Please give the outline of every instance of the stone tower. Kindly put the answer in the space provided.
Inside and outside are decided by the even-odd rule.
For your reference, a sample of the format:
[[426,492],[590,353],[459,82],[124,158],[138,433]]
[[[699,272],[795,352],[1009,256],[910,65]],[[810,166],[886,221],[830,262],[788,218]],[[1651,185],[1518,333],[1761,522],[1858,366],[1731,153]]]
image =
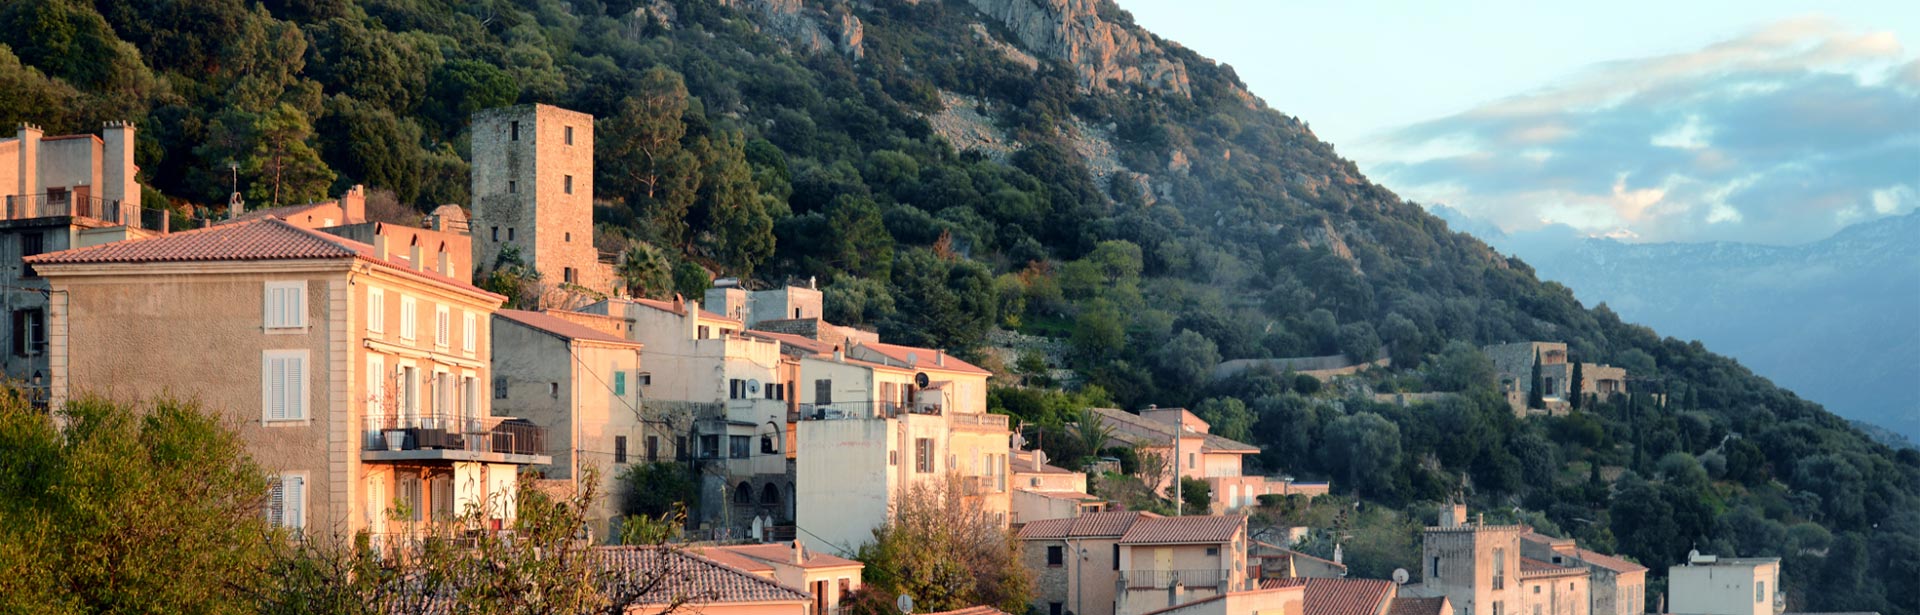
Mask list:
[[592,240],[593,168],[593,116],[548,105],[534,104],[484,110],[473,115],[471,131],[472,164],[471,173],[472,217],[470,223],[475,271],[491,270],[501,252],[509,246],[516,247],[521,259],[541,274],[543,284],[551,288],[569,283],[605,293],[610,282],[606,265],[600,265]]

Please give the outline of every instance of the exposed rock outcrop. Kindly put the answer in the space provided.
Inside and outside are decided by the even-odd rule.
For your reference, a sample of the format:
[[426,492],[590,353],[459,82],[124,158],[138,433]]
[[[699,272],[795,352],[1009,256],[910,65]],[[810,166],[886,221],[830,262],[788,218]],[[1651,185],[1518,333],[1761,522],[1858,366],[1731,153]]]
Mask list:
[[992,119],[978,111],[982,104],[979,99],[946,91],[940,91],[942,110],[927,117],[930,127],[937,134],[948,141],[956,151],[977,151],[997,162],[1005,162],[1016,149],[1010,138],[993,123]]
[[1039,60],[1014,46],[993,36],[984,24],[974,23],[970,27],[978,40],[1001,53],[1006,58],[1032,71],[1039,69]]
[[1028,51],[1043,57],[1061,60],[1076,72],[1080,87],[1090,91],[1108,91],[1112,84],[1141,84],[1153,89],[1183,96],[1191,95],[1186,66],[1173,58],[1143,31],[1108,21],[1099,14],[1100,0],[968,0],[976,9],[1005,25]]
[[[863,58],[864,27],[844,4],[835,6],[831,15],[824,9],[807,7],[803,0],[718,0],[721,5],[756,13],[759,17],[758,22],[769,32],[793,44],[797,49],[810,53],[817,53],[832,49],[856,59]],[[830,24],[837,31],[830,34],[827,29]]]

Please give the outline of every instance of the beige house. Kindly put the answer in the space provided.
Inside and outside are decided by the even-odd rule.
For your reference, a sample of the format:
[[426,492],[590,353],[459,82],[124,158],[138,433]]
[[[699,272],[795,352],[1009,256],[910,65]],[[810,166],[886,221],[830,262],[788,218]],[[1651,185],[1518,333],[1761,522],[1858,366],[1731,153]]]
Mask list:
[[801,589],[811,597],[810,612],[821,615],[838,612],[853,592],[861,588],[864,563],[808,549],[802,541],[791,542],[694,548],[694,552],[722,563],[774,581],[787,587]]
[[1101,498],[1088,494],[1087,474],[1047,464],[1044,451],[1035,450],[1012,453],[1012,491],[1010,495],[1011,524],[1018,525],[1038,520],[1068,518],[1104,510],[1108,503]]
[[1786,596],[1780,589],[1780,558],[1723,558],[1690,552],[1687,563],[1669,567],[1667,612],[1676,615],[1778,615],[1785,610]]
[[0,235],[0,289],[0,311],[7,319],[0,334],[5,336],[5,350],[0,353],[0,375],[29,389],[42,403],[51,379],[48,368],[48,298],[46,281],[22,262],[25,257],[167,232],[165,215],[154,215],[151,223],[143,224],[141,192],[133,157],[136,128],[126,122],[107,122],[99,134],[44,136],[40,127],[22,124],[14,138],[0,139]]
[[[1142,456],[1155,455],[1177,466],[1177,476],[1207,481],[1211,491],[1211,505],[1208,514],[1228,514],[1256,504],[1260,495],[1302,495],[1310,497],[1327,494],[1328,484],[1296,482],[1289,477],[1270,477],[1244,474],[1244,456],[1260,453],[1259,447],[1208,433],[1210,425],[1186,409],[1150,407],[1137,414],[1118,409],[1094,408],[1114,430],[1115,437],[1137,447]],[[1175,472],[1167,472],[1157,491],[1168,493],[1173,484]]]
[[528,422],[491,415],[491,341],[487,322],[504,298],[449,276],[452,255],[389,250],[383,238],[370,246],[268,218],[30,257],[59,299],[50,311],[50,361],[54,402],[82,392],[137,399],[164,394],[191,398],[234,420],[256,461],[275,476],[269,518],[312,536],[402,532],[412,524],[481,505],[500,525],[512,518],[515,477],[524,466],[548,464],[542,430]]
[[[886,523],[903,497],[916,487],[933,486],[950,476],[959,479],[972,503],[1006,523],[1010,511],[1008,473],[1011,434],[1006,416],[985,413],[985,382],[990,373],[938,350],[883,344],[862,344],[828,359],[801,359],[800,418],[796,428],[796,523],[800,534],[823,542],[825,548],[847,555],[871,538],[871,529]],[[853,392],[856,398],[842,401],[842,391]]]
[[[1324,559],[1291,549],[1255,540],[1250,553],[1255,571],[1254,575],[1261,580],[1295,578],[1344,578],[1348,572],[1347,566],[1338,561]],[[1340,553],[1336,548],[1335,557],[1340,557]]]
[[1588,615],[1591,611],[1590,585],[1591,576],[1586,565],[1566,559],[1558,562],[1527,557],[1524,537],[1533,531],[1524,525],[1488,525],[1468,520],[1465,505],[1454,504],[1441,511],[1440,525],[1424,528],[1419,584],[1404,586],[1401,592],[1412,597],[1446,597],[1458,615]]
[[[1563,415],[1568,409],[1573,387],[1572,381],[1575,374],[1575,364],[1569,362],[1567,344],[1557,342],[1518,342],[1486,346],[1482,350],[1494,363],[1500,389],[1514,406],[1515,414],[1524,417],[1528,410],[1526,405],[1533,386],[1532,369],[1537,361],[1541,370],[1542,397],[1546,402],[1546,409],[1534,411]],[[1579,363],[1582,396],[1589,400],[1606,400],[1626,393],[1627,374],[1623,368],[1603,364]]]
[[519,417],[545,429],[553,463],[539,468],[546,479],[580,480],[582,466],[597,470],[599,499],[590,515],[594,537],[604,540],[614,540],[620,474],[630,462],[656,456],[664,442],[671,447],[672,433],[656,428],[650,429],[642,414],[638,380],[642,370],[642,345],[609,332],[620,324],[608,322],[598,328],[581,323],[610,317],[564,312],[497,311],[491,321],[493,390],[493,412]]
[[1639,615],[1646,612],[1645,576],[1648,569],[1644,566],[1621,558],[1581,548],[1572,539],[1554,538],[1531,532],[1521,535],[1521,548],[1523,556],[1561,566],[1585,566],[1590,574],[1589,582],[1590,612],[1594,615]]
[[1185,516],[1175,517],[1140,518],[1134,521],[1117,543],[1120,575],[1116,585],[1116,614],[1137,615],[1169,606],[1163,599],[1177,588],[1192,600],[1253,588],[1257,580],[1249,577],[1247,529],[1247,518],[1243,516]]

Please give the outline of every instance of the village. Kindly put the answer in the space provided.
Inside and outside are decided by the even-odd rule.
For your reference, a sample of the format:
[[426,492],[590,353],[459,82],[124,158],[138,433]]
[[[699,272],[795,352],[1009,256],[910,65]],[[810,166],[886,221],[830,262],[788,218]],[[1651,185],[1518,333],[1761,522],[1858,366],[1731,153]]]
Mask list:
[[[483,110],[472,117],[472,203],[435,208],[419,227],[369,220],[366,189],[357,185],[331,201],[257,209],[236,205],[201,228],[177,230],[141,205],[131,123],[109,123],[98,134],[48,135],[29,125],[0,143],[0,188],[7,193],[0,235],[8,345],[3,371],[52,414],[85,394],[137,399],[185,394],[233,420],[253,459],[273,473],[266,518],[308,540],[406,541],[420,524],[483,508],[493,530],[513,527],[518,482],[530,476],[547,491],[619,493],[623,468],[670,463],[696,476],[690,516],[666,549],[713,572],[685,577],[700,613],[832,615],[863,585],[859,550],[914,494],[937,490],[1015,539],[1034,590],[1029,612],[1051,615],[1633,615],[1646,612],[1648,567],[1519,525],[1494,523],[1457,501],[1421,522],[1419,566],[1382,579],[1353,576],[1337,544],[1332,557],[1309,555],[1296,543],[1323,528],[1255,525],[1249,511],[1276,501],[1312,506],[1330,484],[1247,471],[1259,447],[1217,435],[1195,411],[1169,407],[1084,409],[1111,430],[1110,442],[1160,464],[1131,473],[1174,504],[1176,514],[1131,510],[1099,493],[1089,474],[1055,466],[1010,416],[988,412],[990,371],[944,350],[892,343],[870,330],[828,322],[821,289],[809,279],[762,287],[745,280],[714,278],[702,297],[633,298],[617,280],[618,257],[594,247],[594,117],[544,104]],[[1562,415],[1582,399],[1625,395],[1631,376],[1621,367],[1572,361],[1564,342],[1518,341],[1483,348],[1517,417]],[[1723,557],[1696,552],[1668,570],[1660,614],[1777,615],[1785,611],[1779,558]],[[504,262],[521,263],[544,281],[537,306],[512,310],[478,279]],[[603,496],[589,513],[579,540],[624,554],[621,502]],[[1203,481],[1211,496],[1204,508],[1185,508],[1180,492],[1187,480]],[[1330,381],[1367,366],[1342,366],[1298,372]],[[615,557],[620,566],[660,566],[648,557]],[[1419,394],[1382,394],[1382,401],[1413,404]],[[1002,613],[985,605],[953,613]]]

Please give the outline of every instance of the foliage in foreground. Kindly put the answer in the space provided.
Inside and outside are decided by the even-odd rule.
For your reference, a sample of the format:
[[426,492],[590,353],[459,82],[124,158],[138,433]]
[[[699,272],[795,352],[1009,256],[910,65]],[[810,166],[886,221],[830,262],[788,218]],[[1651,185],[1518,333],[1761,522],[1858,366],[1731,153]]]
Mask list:
[[874,530],[874,540],[860,547],[856,558],[865,564],[863,587],[857,591],[849,608],[860,615],[890,615],[898,612],[893,602],[902,594],[912,596],[916,613],[943,611],[988,604],[1009,612],[1026,612],[1033,593],[1033,581],[1021,560],[1021,545],[1016,537],[991,518],[976,499],[966,495],[961,481],[951,476],[941,482],[913,487],[900,501],[889,523]]

